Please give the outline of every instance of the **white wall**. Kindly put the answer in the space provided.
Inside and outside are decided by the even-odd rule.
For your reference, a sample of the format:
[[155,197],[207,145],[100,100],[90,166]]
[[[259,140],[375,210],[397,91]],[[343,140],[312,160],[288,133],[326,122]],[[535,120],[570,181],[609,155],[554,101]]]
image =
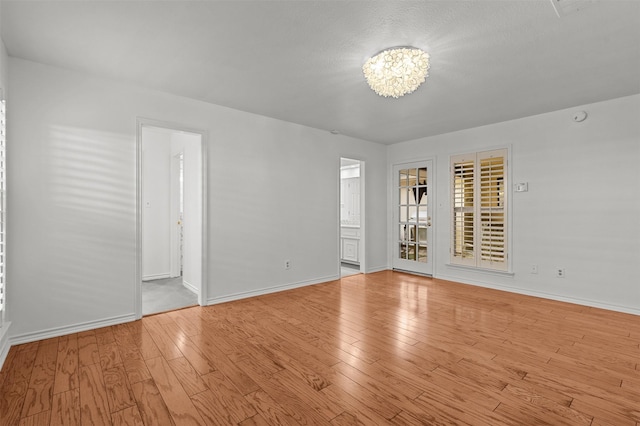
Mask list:
[[[386,150],[384,146],[188,99],[117,83],[10,57],[9,68],[12,102],[9,185],[9,212],[11,223],[8,285],[11,296],[7,313],[13,322],[11,333],[13,342],[32,340],[48,334],[59,334],[96,325],[129,320],[134,317],[136,210],[136,117],[141,117],[176,123],[208,132],[207,150],[208,230],[208,294],[210,303],[339,277],[339,169],[341,156],[363,159],[366,166],[367,264],[370,269],[386,267]],[[283,270],[284,259],[291,259],[291,270]]]
[[[5,97],[8,86],[7,84],[8,78],[8,57],[5,45],[1,37],[0,40],[0,85],[5,91]],[[0,21],[1,23],[2,11],[2,2],[0,2]]]
[[[435,276],[441,278],[603,307],[640,314],[640,292],[638,267],[640,255],[640,94],[569,109],[393,145],[388,148],[389,165],[415,159],[436,157],[437,213],[435,218],[436,250]],[[508,145],[511,149],[512,182],[529,182],[529,192],[512,194],[513,277],[475,272],[449,266],[449,155],[457,153],[479,151]],[[579,123],[572,121],[572,113],[585,110],[589,115],[586,121]],[[565,267],[566,279],[555,278],[555,267]],[[530,274],[532,264],[538,264],[539,274]]]
[[[340,156],[365,161],[366,271],[385,269],[390,259],[387,205],[390,164],[402,161],[436,156],[437,194],[435,275],[440,277],[640,312],[640,295],[636,281],[640,249],[639,126],[640,96],[636,96],[580,107],[591,114],[581,125],[571,122],[573,109],[442,135],[387,147],[247,113],[12,58],[9,62],[10,101],[9,144],[8,319],[13,322],[10,333],[15,343],[86,328],[133,319],[136,257],[136,117],[173,122],[207,132],[208,259],[207,289],[210,303],[338,277]],[[461,271],[448,266],[448,156],[452,153],[482,149],[511,144],[513,181],[529,181],[529,192],[513,194],[513,278]],[[563,265],[568,275],[563,281],[552,277],[552,269]],[[528,274],[530,264],[539,264],[539,275]],[[292,260],[291,270],[283,270],[284,259]]]
[[9,61],[5,45],[0,37],[0,86],[3,90],[6,99],[8,95],[8,63]]
[[171,133],[146,126],[142,128],[143,185],[143,253],[142,280],[149,280],[169,277],[171,268],[170,259],[172,221],[170,215],[170,200],[172,139]]

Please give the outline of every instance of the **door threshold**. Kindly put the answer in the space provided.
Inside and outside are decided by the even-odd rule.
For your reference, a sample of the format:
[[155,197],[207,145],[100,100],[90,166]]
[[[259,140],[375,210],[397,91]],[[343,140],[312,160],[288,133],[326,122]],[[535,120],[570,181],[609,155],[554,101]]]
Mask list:
[[433,275],[414,271],[396,268],[391,269],[396,272],[408,273],[409,274],[421,276],[429,278],[433,278]]

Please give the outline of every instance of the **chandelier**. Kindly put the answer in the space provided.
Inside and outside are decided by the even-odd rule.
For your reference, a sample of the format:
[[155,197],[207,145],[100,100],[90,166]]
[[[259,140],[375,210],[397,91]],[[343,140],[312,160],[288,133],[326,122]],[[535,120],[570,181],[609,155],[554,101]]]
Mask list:
[[381,96],[397,98],[415,91],[425,80],[428,75],[429,65],[429,55],[425,52],[417,48],[411,47],[398,47],[388,49],[381,52],[367,60],[363,66],[363,72],[368,84],[374,92]]

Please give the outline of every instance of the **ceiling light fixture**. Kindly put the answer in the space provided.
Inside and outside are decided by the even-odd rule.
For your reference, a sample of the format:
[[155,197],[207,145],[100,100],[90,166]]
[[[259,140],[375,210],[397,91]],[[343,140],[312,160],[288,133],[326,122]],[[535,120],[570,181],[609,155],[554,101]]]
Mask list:
[[367,82],[373,91],[381,96],[397,98],[413,92],[425,81],[430,67],[428,54],[420,49],[413,47],[397,47],[384,50],[366,61],[362,69]]

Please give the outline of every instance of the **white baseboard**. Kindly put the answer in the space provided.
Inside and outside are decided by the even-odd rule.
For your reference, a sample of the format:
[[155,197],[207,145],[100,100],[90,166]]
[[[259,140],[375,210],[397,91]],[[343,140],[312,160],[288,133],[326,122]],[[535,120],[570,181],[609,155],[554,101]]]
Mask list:
[[11,322],[5,322],[0,330],[0,369],[1,369],[8,354],[9,350],[11,346],[9,339],[9,329],[11,325]]
[[21,344],[65,335],[99,328],[133,321],[136,319],[134,313],[130,314],[119,316],[67,326],[53,328],[41,331],[30,333],[26,333],[10,337],[10,344],[13,345]]
[[237,293],[229,295],[210,298],[206,299],[206,305],[210,305],[223,303],[257,296],[274,293],[306,286],[334,281],[340,279],[340,274],[317,279],[281,285],[250,291]]
[[368,274],[371,273],[373,273],[383,271],[390,269],[387,265],[383,265],[383,266],[374,267],[370,267],[364,272]]
[[183,279],[183,286],[187,288],[189,290],[197,295],[199,295],[199,289],[195,286],[191,284]]
[[142,277],[142,281],[147,281],[161,279],[171,278],[171,274],[169,273],[165,273],[161,274],[156,274],[146,275]]
[[519,294],[575,304],[585,306],[592,307],[629,314],[640,315],[640,309],[625,306],[609,304],[603,302],[557,295],[549,293],[528,290],[514,287],[499,285],[473,280],[462,279],[458,277],[438,274],[435,278],[465,284],[488,288]]

